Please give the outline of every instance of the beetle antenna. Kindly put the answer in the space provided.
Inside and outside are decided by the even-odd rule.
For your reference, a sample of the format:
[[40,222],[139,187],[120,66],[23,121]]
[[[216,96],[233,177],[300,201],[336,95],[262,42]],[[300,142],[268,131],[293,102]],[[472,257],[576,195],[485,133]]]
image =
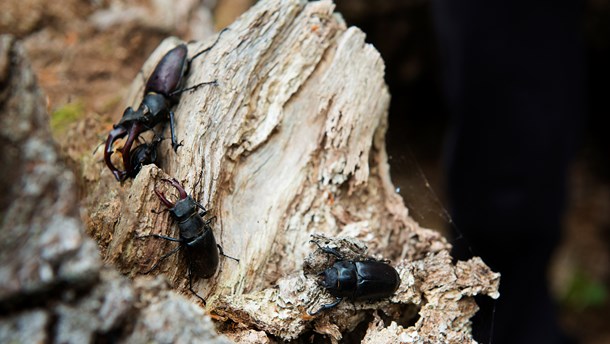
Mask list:
[[180,248],[180,246],[177,246],[176,248],[162,256],[150,269],[145,272],[144,273],[144,274],[148,274],[158,268],[159,266],[163,261],[171,256],[177,252]]
[[312,242],[316,244],[320,250],[321,250],[325,253],[333,255],[339,259],[342,260],[345,258],[335,249],[331,248],[327,246],[321,246],[318,242],[314,240],[310,240],[310,242]]

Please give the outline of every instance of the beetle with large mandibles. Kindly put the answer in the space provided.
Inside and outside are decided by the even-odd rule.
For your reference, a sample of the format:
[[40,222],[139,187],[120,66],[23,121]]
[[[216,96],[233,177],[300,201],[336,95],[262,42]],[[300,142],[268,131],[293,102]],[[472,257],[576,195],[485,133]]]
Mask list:
[[130,161],[131,171],[128,171],[127,177],[135,177],[139,172],[144,165],[156,163],[157,155],[157,147],[162,140],[163,139],[157,136],[156,135],[150,143],[145,142],[139,145],[130,152]]
[[204,220],[203,218],[208,212],[203,206],[188,195],[182,186],[176,179],[161,179],[176,188],[179,194],[179,200],[174,203],[168,200],[162,192],[155,188],[155,192],[159,199],[168,209],[172,217],[177,222],[179,230],[179,239],[157,234],[137,236],[141,239],[151,237],[179,243],[178,247],[163,255],[145,274],[150,273],[158,267],[160,263],[180,250],[184,253],[188,267],[189,290],[205,304],[205,300],[194,291],[192,285],[193,277],[208,279],[216,273],[219,263],[219,254],[239,262],[238,259],[225,255],[221,246],[217,244],[210,224],[212,219]]
[[[118,181],[122,181],[137,174],[131,161],[132,146],[141,133],[152,129],[159,123],[169,120],[172,146],[175,152],[181,144],[177,142],[175,131],[175,123],[174,114],[171,108],[178,103],[180,94],[186,91],[195,89],[204,85],[216,85],[217,81],[204,82],[185,88],[181,88],[185,76],[192,60],[211,49],[219,40],[223,30],[219,35],[216,41],[209,47],[199,52],[189,59],[187,57],[187,47],[184,43],[177,46],[165,54],[157,65],[147,81],[142,102],[135,111],[131,106],[125,110],[119,122],[112,127],[105,144],[104,161]],[[126,136],[127,137],[122,148],[117,150],[122,154],[123,170],[119,170],[113,163],[111,159],[114,142]]]
[[337,257],[337,262],[317,275],[323,276],[320,285],[326,289],[330,294],[336,297],[336,301],[332,303],[323,305],[320,309],[312,313],[308,312],[311,315],[315,315],[324,310],[332,308],[336,306],[345,298],[356,301],[363,300],[375,300],[390,297],[398,288],[401,282],[400,278],[396,270],[391,266],[384,262],[371,259],[367,260],[348,260],[336,250],[329,247],[323,247],[316,241],[311,240],[325,253]]

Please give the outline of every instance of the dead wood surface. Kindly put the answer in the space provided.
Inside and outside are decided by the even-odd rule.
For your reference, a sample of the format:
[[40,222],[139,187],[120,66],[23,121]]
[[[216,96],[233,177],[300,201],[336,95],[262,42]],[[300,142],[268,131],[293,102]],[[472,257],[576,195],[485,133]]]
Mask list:
[[[91,160],[84,168],[88,196],[85,210],[89,232],[98,242],[105,260],[127,275],[136,276],[147,270],[161,255],[175,246],[160,240],[137,240],[135,236],[154,233],[178,237],[177,228],[166,213],[156,214],[163,207],[153,191],[156,186],[169,194],[172,190],[160,182],[161,177],[177,177],[193,197],[210,209],[216,238],[227,254],[241,259],[239,263],[222,258],[219,271],[212,279],[195,281],[195,290],[207,299],[207,311],[239,324],[241,330],[229,329],[225,331],[232,339],[247,342],[246,338],[265,338],[261,332],[292,340],[313,330],[337,342],[366,317],[363,309],[379,309],[396,320],[406,312],[420,313],[416,324],[383,326],[377,322],[369,326],[366,339],[390,331],[406,342],[442,342],[461,343],[471,341],[469,318],[477,311],[472,296],[480,293],[496,297],[499,278],[478,259],[453,264],[448,252],[450,245],[435,231],[421,228],[409,215],[391,181],[385,146],[389,94],[384,79],[384,64],[374,47],[365,43],[365,36],[359,29],[346,26],[331,1],[262,0],[231,25],[211,50],[192,62],[186,86],[217,79],[218,86],[205,86],[183,94],[175,109],[178,140],[184,144],[175,154],[168,139],[161,144],[159,167],[145,166],[137,177],[120,185],[103,165]],[[331,245],[342,248],[352,245],[363,248],[356,257],[375,256],[393,261],[403,281],[395,297],[373,303],[342,303],[338,308],[310,318],[305,312],[329,300],[328,294],[317,285],[315,275],[303,269],[304,263],[322,259],[309,241],[311,233],[318,233]],[[131,88],[128,104],[138,106],[146,79],[163,54],[180,42],[174,38],[165,40],[147,61]],[[175,288],[188,293],[186,264],[180,255],[173,256],[156,272],[167,276]],[[217,36],[188,45],[190,56],[212,44]],[[94,160],[101,160],[101,151]]]

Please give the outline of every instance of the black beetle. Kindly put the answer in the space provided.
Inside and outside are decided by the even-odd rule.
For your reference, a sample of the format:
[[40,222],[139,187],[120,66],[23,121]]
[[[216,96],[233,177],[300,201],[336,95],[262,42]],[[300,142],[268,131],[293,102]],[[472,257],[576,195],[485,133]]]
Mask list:
[[165,182],[169,183],[177,189],[179,193],[179,200],[174,204],[167,199],[164,194],[155,188],[155,192],[161,201],[168,209],[172,217],[177,221],[180,233],[179,234],[179,239],[157,234],[151,234],[137,237],[140,238],[153,237],[179,243],[179,246],[162,256],[149,270],[145,272],[147,274],[156,269],[162,261],[171,256],[181,249],[185,255],[188,266],[189,290],[205,304],[205,300],[194,291],[192,287],[192,283],[193,277],[206,279],[212,277],[215,273],[218,267],[219,261],[219,254],[239,262],[238,259],[225,255],[221,246],[217,244],[212,229],[209,225],[213,218],[204,221],[203,217],[209,212],[204,207],[189,196],[177,180],[172,178],[171,180],[167,179],[161,179]]
[[[130,155],[132,146],[141,133],[152,129],[158,124],[165,121],[169,118],[170,124],[172,146],[175,152],[181,144],[177,143],[175,132],[175,125],[174,114],[171,108],[178,103],[179,95],[186,91],[195,89],[203,85],[216,85],[217,81],[205,82],[186,88],[180,88],[192,60],[213,48],[220,38],[225,29],[219,33],[218,37],[212,45],[194,55],[191,59],[187,58],[187,48],[186,44],[181,44],[166,53],[157,65],[147,81],[143,99],[137,110],[129,107],[125,110],[119,122],[115,124],[109,134],[105,144],[104,159],[106,164],[118,181],[122,181],[137,174],[134,169]],[[128,135],[123,146],[119,151],[121,152],[124,170],[120,170],[112,164],[113,145],[115,141]]]
[[401,282],[397,271],[390,265],[382,261],[378,261],[373,259],[361,261],[355,261],[347,260],[337,251],[329,247],[322,247],[317,241],[312,241],[325,253],[333,255],[339,259],[331,267],[326,269],[318,275],[324,277],[320,283],[329,293],[337,298],[335,302],[323,305],[320,309],[313,313],[307,312],[311,315],[315,315],[324,310],[332,308],[336,306],[345,298],[353,300],[374,300],[389,297],[397,290]]
[[126,171],[128,172],[127,177],[135,177],[139,172],[144,165],[156,163],[157,155],[157,146],[162,140],[162,138],[155,136],[152,141],[153,142],[147,143],[145,142],[139,145],[131,151],[130,156],[130,161],[132,169],[131,171]]

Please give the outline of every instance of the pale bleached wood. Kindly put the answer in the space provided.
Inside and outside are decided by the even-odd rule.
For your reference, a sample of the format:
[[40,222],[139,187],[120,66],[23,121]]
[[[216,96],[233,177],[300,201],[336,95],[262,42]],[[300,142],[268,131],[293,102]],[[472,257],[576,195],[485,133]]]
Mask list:
[[[192,196],[208,207],[217,218],[213,225],[216,237],[226,253],[240,259],[239,264],[222,258],[219,273],[211,279],[195,281],[195,289],[208,300],[208,309],[252,329],[262,330],[285,339],[295,338],[311,329],[337,340],[364,318],[364,313],[355,311],[348,302],[339,306],[332,317],[327,312],[316,318],[307,317],[305,311],[329,299],[328,295],[317,285],[311,269],[304,275],[303,262],[321,259],[309,242],[311,233],[325,234],[335,246],[353,239],[369,248],[368,254],[390,259],[399,267],[404,282],[393,299],[374,303],[359,303],[357,309],[382,308],[395,315],[401,312],[400,303],[422,309],[419,325],[411,331],[439,331],[423,325],[429,320],[462,335],[454,338],[469,338],[468,321],[476,309],[470,297],[478,292],[497,297],[498,276],[487,269],[478,280],[460,286],[448,285],[446,291],[470,301],[460,314],[428,318],[422,295],[430,297],[422,287],[433,278],[424,273],[428,265],[440,266],[447,274],[455,274],[456,266],[447,258],[450,246],[438,232],[422,228],[412,219],[391,182],[385,147],[389,94],[384,79],[384,63],[374,47],[366,43],[364,34],[356,27],[347,28],[331,1],[263,0],[243,15],[224,32],[214,48],[192,62],[186,86],[217,79],[219,86],[205,86],[183,94],[175,109],[178,139],[184,144],[175,155],[167,139],[161,144],[159,168],[146,166],[135,179],[120,186],[103,166],[98,166],[101,176],[91,194],[88,211],[91,232],[98,240],[106,258],[125,273],[135,275],[144,271],[173,245],[157,240],[135,240],[137,234],[157,233],[177,237],[177,228],[167,213],[155,214],[150,211],[163,208],[152,190],[156,186],[170,192],[158,179],[169,176],[179,179]],[[129,103],[137,106],[141,98],[143,83],[163,54],[180,42],[169,38],[153,53],[133,85]],[[176,287],[185,290],[187,283],[185,261],[177,255],[167,261],[157,273],[164,273]],[[190,56],[214,43],[216,36],[189,46]],[[422,334],[418,339],[437,338]]]

